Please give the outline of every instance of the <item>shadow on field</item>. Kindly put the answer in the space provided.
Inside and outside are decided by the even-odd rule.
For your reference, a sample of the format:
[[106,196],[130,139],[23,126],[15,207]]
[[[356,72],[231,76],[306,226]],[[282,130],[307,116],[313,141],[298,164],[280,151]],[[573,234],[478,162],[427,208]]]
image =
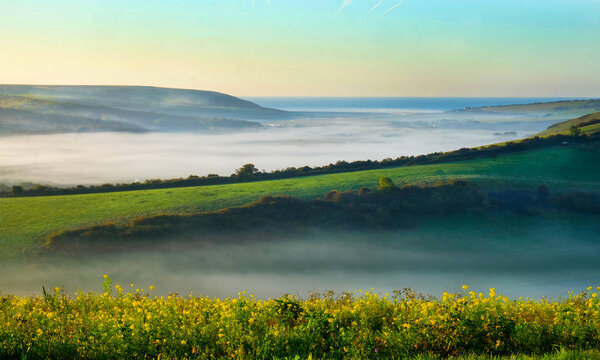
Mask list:
[[[321,198],[309,201],[282,196],[264,196],[257,201],[243,206],[208,212],[163,214],[136,218],[125,224],[109,223],[59,231],[48,236],[46,240],[46,249],[58,253],[101,253],[149,248],[160,249],[170,244],[183,242],[189,245],[208,244],[240,244],[256,241],[281,241],[288,235],[301,236],[311,228],[330,232],[343,231],[373,232],[391,230],[400,231],[419,227],[421,223],[462,214],[471,214],[483,218],[498,218],[510,213],[526,218],[539,217],[559,217],[565,214],[594,216],[600,214],[600,196],[592,193],[574,193],[552,194],[545,185],[540,185],[536,190],[510,189],[485,192],[478,186],[468,181],[460,180],[430,185],[404,185],[398,188],[389,178],[381,178],[377,190],[362,188],[357,191],[330,191]],[[474,220],[476,225],[482,220]]]

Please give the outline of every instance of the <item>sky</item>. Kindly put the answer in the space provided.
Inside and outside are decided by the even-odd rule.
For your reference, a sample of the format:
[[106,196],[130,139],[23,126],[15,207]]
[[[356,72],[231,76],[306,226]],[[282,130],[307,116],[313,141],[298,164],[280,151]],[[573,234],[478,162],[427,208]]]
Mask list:
[[556,96],[600,97],[600,0],[241,0],[0,0],[0,84],[68,84],[143,85],[210,90],[241,96]]

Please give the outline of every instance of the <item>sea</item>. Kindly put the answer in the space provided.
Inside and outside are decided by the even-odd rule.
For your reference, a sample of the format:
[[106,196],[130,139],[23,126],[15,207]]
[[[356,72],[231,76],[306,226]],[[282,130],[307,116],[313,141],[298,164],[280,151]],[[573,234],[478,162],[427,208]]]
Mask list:
[[577,100],[582,98],[564,97],[248,97],[246,99],[265,107],[274,108],[291,111],[320,111],[343,112],[385,112],[393,113],[410,111],[415,112],[432,111],[441,112],[446,111],[489,106],[499,106],[525,104],[571,100]]

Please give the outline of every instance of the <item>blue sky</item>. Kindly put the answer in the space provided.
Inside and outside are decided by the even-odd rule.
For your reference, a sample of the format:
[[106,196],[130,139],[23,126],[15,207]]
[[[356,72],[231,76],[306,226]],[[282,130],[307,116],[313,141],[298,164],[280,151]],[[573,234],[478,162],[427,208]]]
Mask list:
[[151,85],[214,90],[242,96],[537,96],[600,96],[600,0],[365,0],[188,0],[154,1],[122,0],[54,1],[0,0],[0,83]]

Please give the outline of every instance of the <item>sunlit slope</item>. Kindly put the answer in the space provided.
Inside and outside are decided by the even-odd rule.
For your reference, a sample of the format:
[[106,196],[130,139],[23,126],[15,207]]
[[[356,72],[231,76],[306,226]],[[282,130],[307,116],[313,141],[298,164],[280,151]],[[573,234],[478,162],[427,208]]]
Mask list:
[[573,126],[579,129],[582,134],[592,134],[600,131],[600,111],[592,114],[587,115],[564,122],[559,123],[551,126],[546,130],[540,133],[536,134],[537,136],[544,137],[556,135],[569,135],[570,130]]
[[539,103],[517,105],[497,106],[490,106],[461,110],[459,111],[474,112],[479,112],[501,114],[510,114],[538,118],[544,118],[549,120],[556,119],[565,119],[582,116],[591,113],[600,111],[600,99],[590,99],[586,100],[577,100]]
[[264,194],[285,194],[306,199],[318,197],[330,190],[358,189],[363,186],[374,188],[382,175],[392,178],[397,184],[423,182],[430,182],[452,178],[468,178],[485,187],[506,186],[534,186],[544,183],[553,191],[600,191],[600,146],[596,143],[583,145],[550,148],[496,157],[453,163],[415,166],[335,174],[289,179],[222,185],[81,195],[11,198],[0,199],[0,255],[14,255],[27,248],[41,246],[44,235],[60,229],[111,220],[126,221],[137,215],[171,212],[210,210],[239,205],[254,201]]

